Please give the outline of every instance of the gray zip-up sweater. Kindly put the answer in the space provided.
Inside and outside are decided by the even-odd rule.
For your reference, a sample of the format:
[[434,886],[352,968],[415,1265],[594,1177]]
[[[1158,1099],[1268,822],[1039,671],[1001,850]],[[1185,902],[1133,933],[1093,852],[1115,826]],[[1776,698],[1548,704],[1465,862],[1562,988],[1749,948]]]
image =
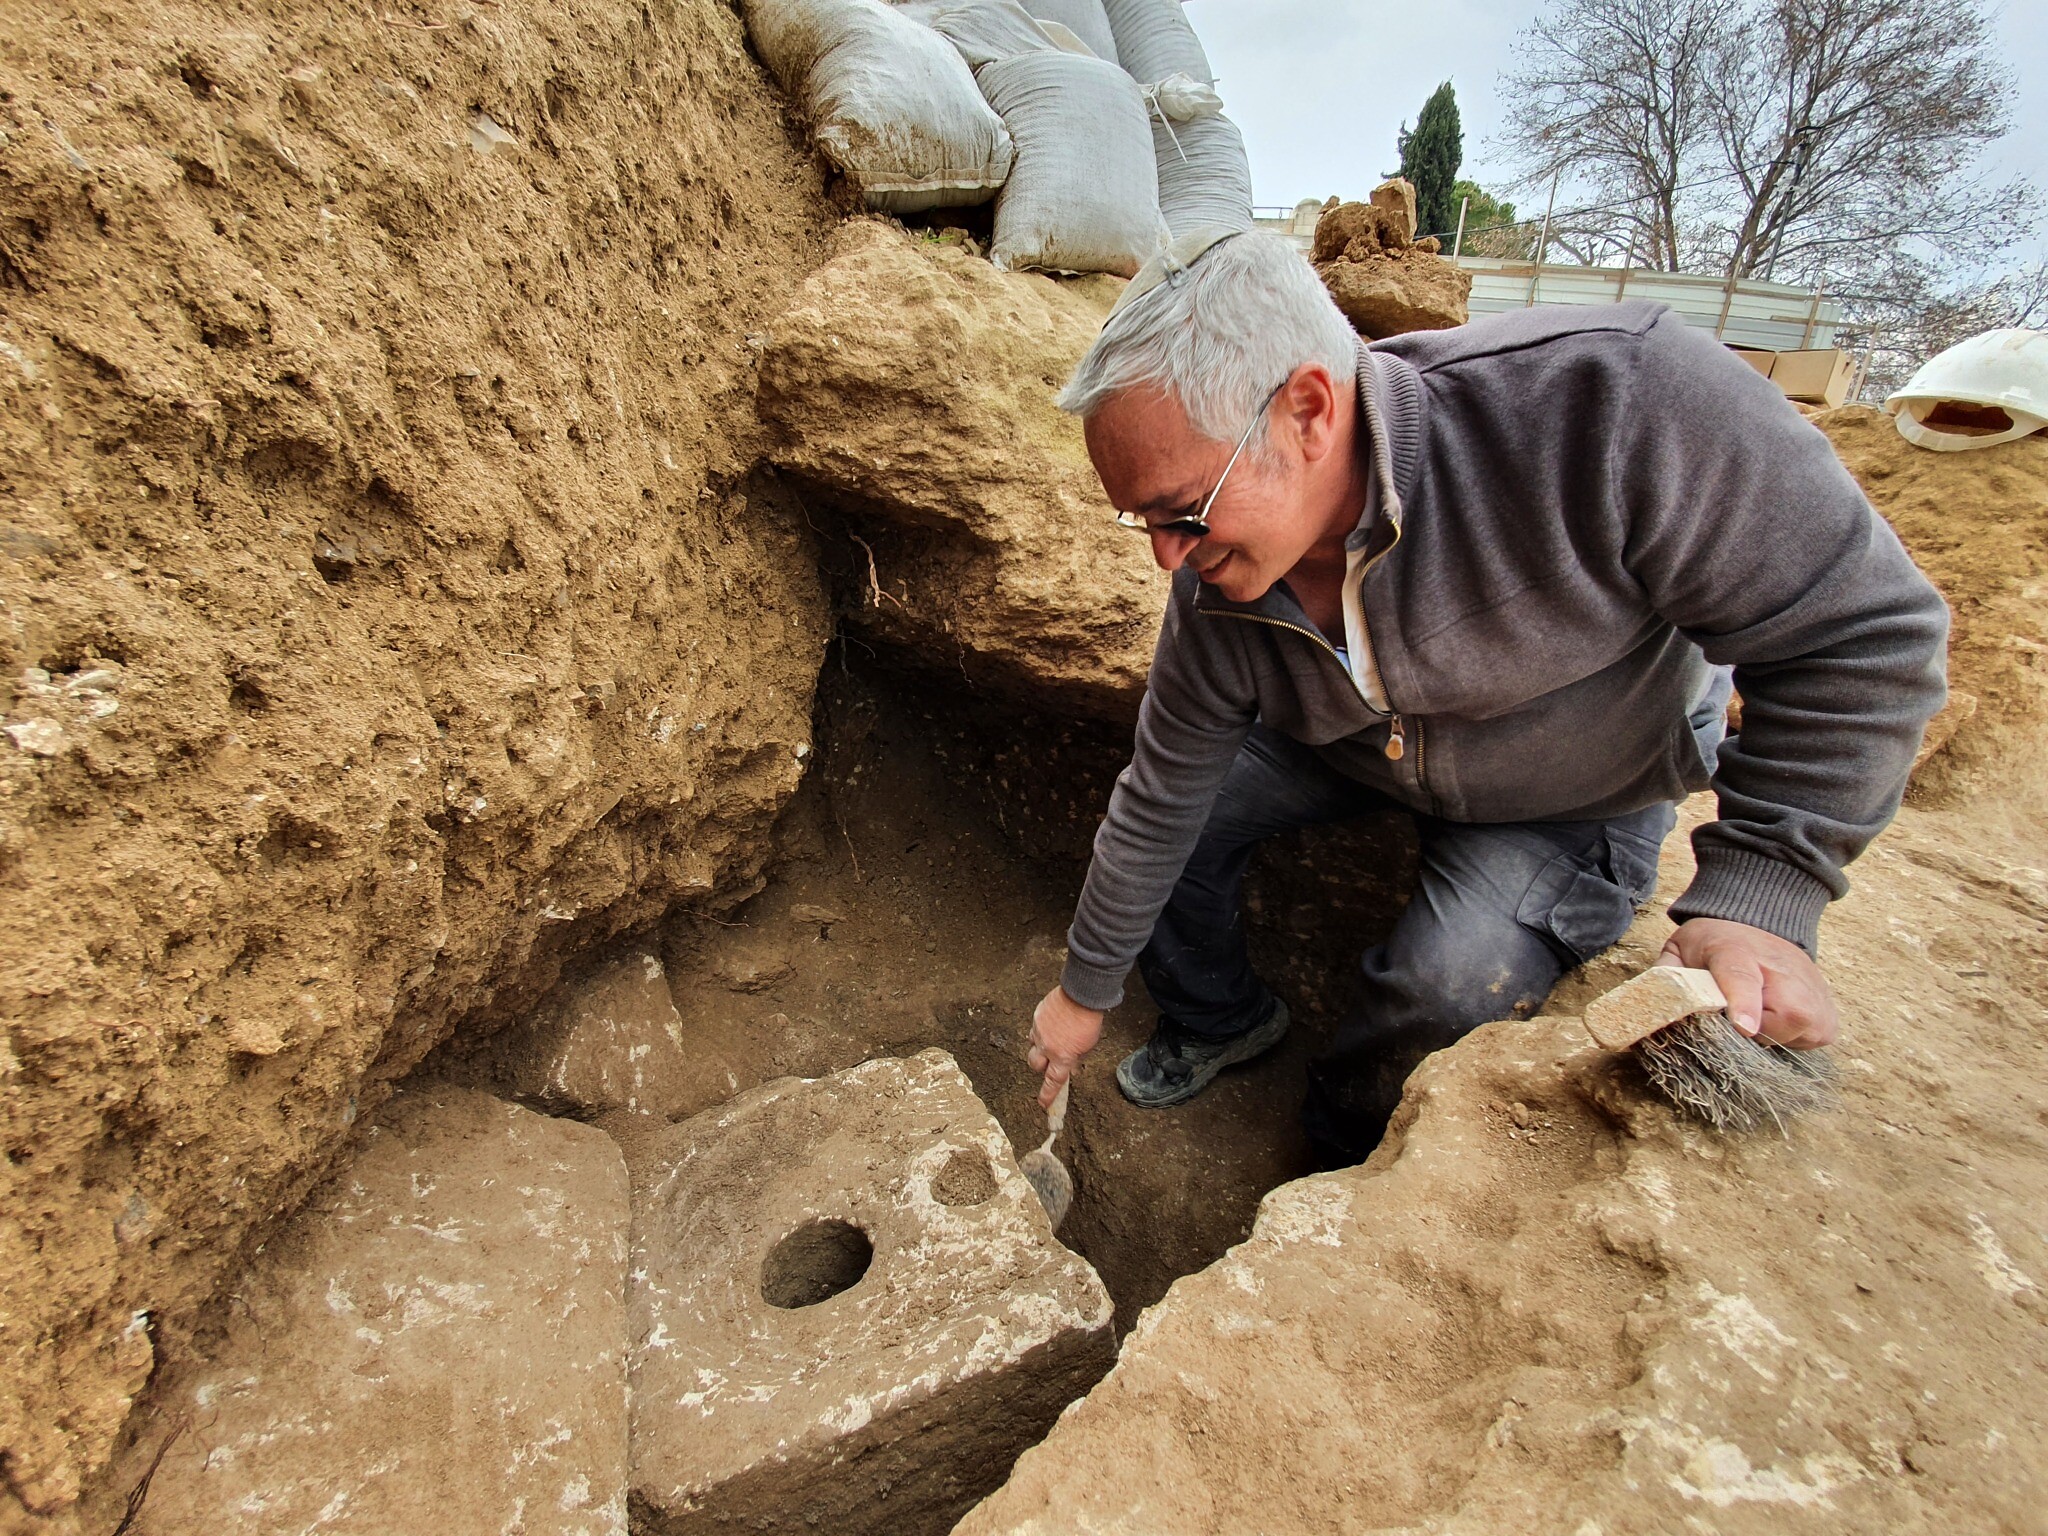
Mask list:
[[1842,870],[1895,813],[1924,723],[1943,701],[1947,609],[1813,426],[1761,374],[1660,306],[1638,301],[1601,309],[1533,309],[1375,344],[1361,352],[1361,448],[1372,460],[1372,493],[1351,542],[1369,551],[1359,578],[1366,627],[1391,716],[1374,711],[1283,581],[1253,604],[1230,603],[1183,569],[1175,577],[1128,766],[1117,781],[1071,929],[1062,986],[1080,1004],[1110,1008],[1184,866],[1237,750],[1255,720],[1318,748],[1333,767],[1420,812],[1460,822],[1605,819],[1705,788],[1711,782],[1687,720],[1715,665],[1732,664],[1744,705],[1742,731],[1722,747],[1713,777],[1721,818],[1695,833],[1698,875],[1670,911],[1749,923],[1815,951],[1820,910],[1848,888]]

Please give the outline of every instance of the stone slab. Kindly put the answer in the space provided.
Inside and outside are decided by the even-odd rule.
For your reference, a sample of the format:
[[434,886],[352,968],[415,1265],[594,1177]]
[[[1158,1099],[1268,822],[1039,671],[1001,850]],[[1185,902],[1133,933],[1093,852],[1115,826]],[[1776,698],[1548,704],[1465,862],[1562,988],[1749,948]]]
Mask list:
[[1719,1011],[1727,1006],[1726,999],[1709,972],[1699,969],[1655,965],[1586,1005],[1583,1022],[1596,1041],[1609,1050],[1623,1050],[1672,1023],[1695,1014]]
[[297,1536],[624,1536],[627,1442],[623,1304],[628,1213],[626,1168],[614,1144],[596,1129],[535,1114],[470,1089],[419,1089],[393,1099],[354,1161],[324,1187],[260,1256],[232,1300],[226,1334],[170,1396],[169,1410],[187,1422],[156,1474],[136,1530],[149,1536]]
[[737,1060],[724,1042],[689,1030],[677,1009],[661,958],[650,949],[633,949],[568,986],[557,1003],[512,1036],[503,1048],[504,1074],[499,1081],[512,1096],[551,1112],[593,1117],[614,1110],[671,1118],[688,1116],[728,1099],[738,1086]]
[[931,1049],[906,1059],[879,1059],[826,1078],[776,1080],[665,1132],[637,1176],[629,1315],[634,1410],[632,1495],[635,1529],[670,1535],[765,1526],[904,1536],[946,1531],[1108,1366],[1114,1354],[1110,1299],[1090,1266],[1056,1242],[1002,1132],[949,1055]]

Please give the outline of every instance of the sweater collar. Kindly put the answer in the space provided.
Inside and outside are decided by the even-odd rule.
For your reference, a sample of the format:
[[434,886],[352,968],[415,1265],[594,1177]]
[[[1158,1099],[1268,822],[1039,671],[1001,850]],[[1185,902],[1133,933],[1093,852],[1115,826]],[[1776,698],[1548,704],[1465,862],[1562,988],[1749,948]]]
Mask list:
[[[1347,551],[1369,546],[1382,518],[1399,537],[1419,474],[1425,401],[1418,372],[1403,359],[1374,351],[1361,339],[1358,349],[1359,436],[1369,464],[1368,491],[1357,525],[1346,538]],[[1307,617],[1283,579],[1252,603],[1235,603],[1198,582],[1194,603],[1198,610],[1244,613],[1304,626]]]

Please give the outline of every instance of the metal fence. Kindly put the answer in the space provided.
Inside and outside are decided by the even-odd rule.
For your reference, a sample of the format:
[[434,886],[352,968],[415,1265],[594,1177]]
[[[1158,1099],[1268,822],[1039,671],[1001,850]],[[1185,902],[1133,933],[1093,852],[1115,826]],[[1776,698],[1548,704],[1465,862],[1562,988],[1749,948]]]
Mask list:
[[1842,307],[1819,290],[1783,284],[1674,273],[1653,269],[1590,267],[1460,255],[1455,263],[1472,274],[1471,314],[1496,313],[1537,304],[1600,305],[1635,297],[1667,304],[1687,322],[1708,330],[1728,344],[1778,351],[1833,347]]

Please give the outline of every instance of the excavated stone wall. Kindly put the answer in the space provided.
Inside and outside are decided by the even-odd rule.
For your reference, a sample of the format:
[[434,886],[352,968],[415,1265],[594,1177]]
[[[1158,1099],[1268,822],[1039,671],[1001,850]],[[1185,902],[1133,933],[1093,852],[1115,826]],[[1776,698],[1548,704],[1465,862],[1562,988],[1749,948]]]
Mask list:
[[460,0],[340,8],[280,1],[63,5],[26,0],[0,17],[0,871],[0,1532],[59,1530],[155,1361],[276,1216],[293,1208],[387,1085],[458,1025],[500,1017],[552,981],[561,957],[682,903],[714,909],[755,886],[768,824],[801,775],[828,616],[812,536],[792,499],[745,478],[756,457],[754,334],[819,258],[830,211],[728,8],[711,0],[576,0],[520,8]]

